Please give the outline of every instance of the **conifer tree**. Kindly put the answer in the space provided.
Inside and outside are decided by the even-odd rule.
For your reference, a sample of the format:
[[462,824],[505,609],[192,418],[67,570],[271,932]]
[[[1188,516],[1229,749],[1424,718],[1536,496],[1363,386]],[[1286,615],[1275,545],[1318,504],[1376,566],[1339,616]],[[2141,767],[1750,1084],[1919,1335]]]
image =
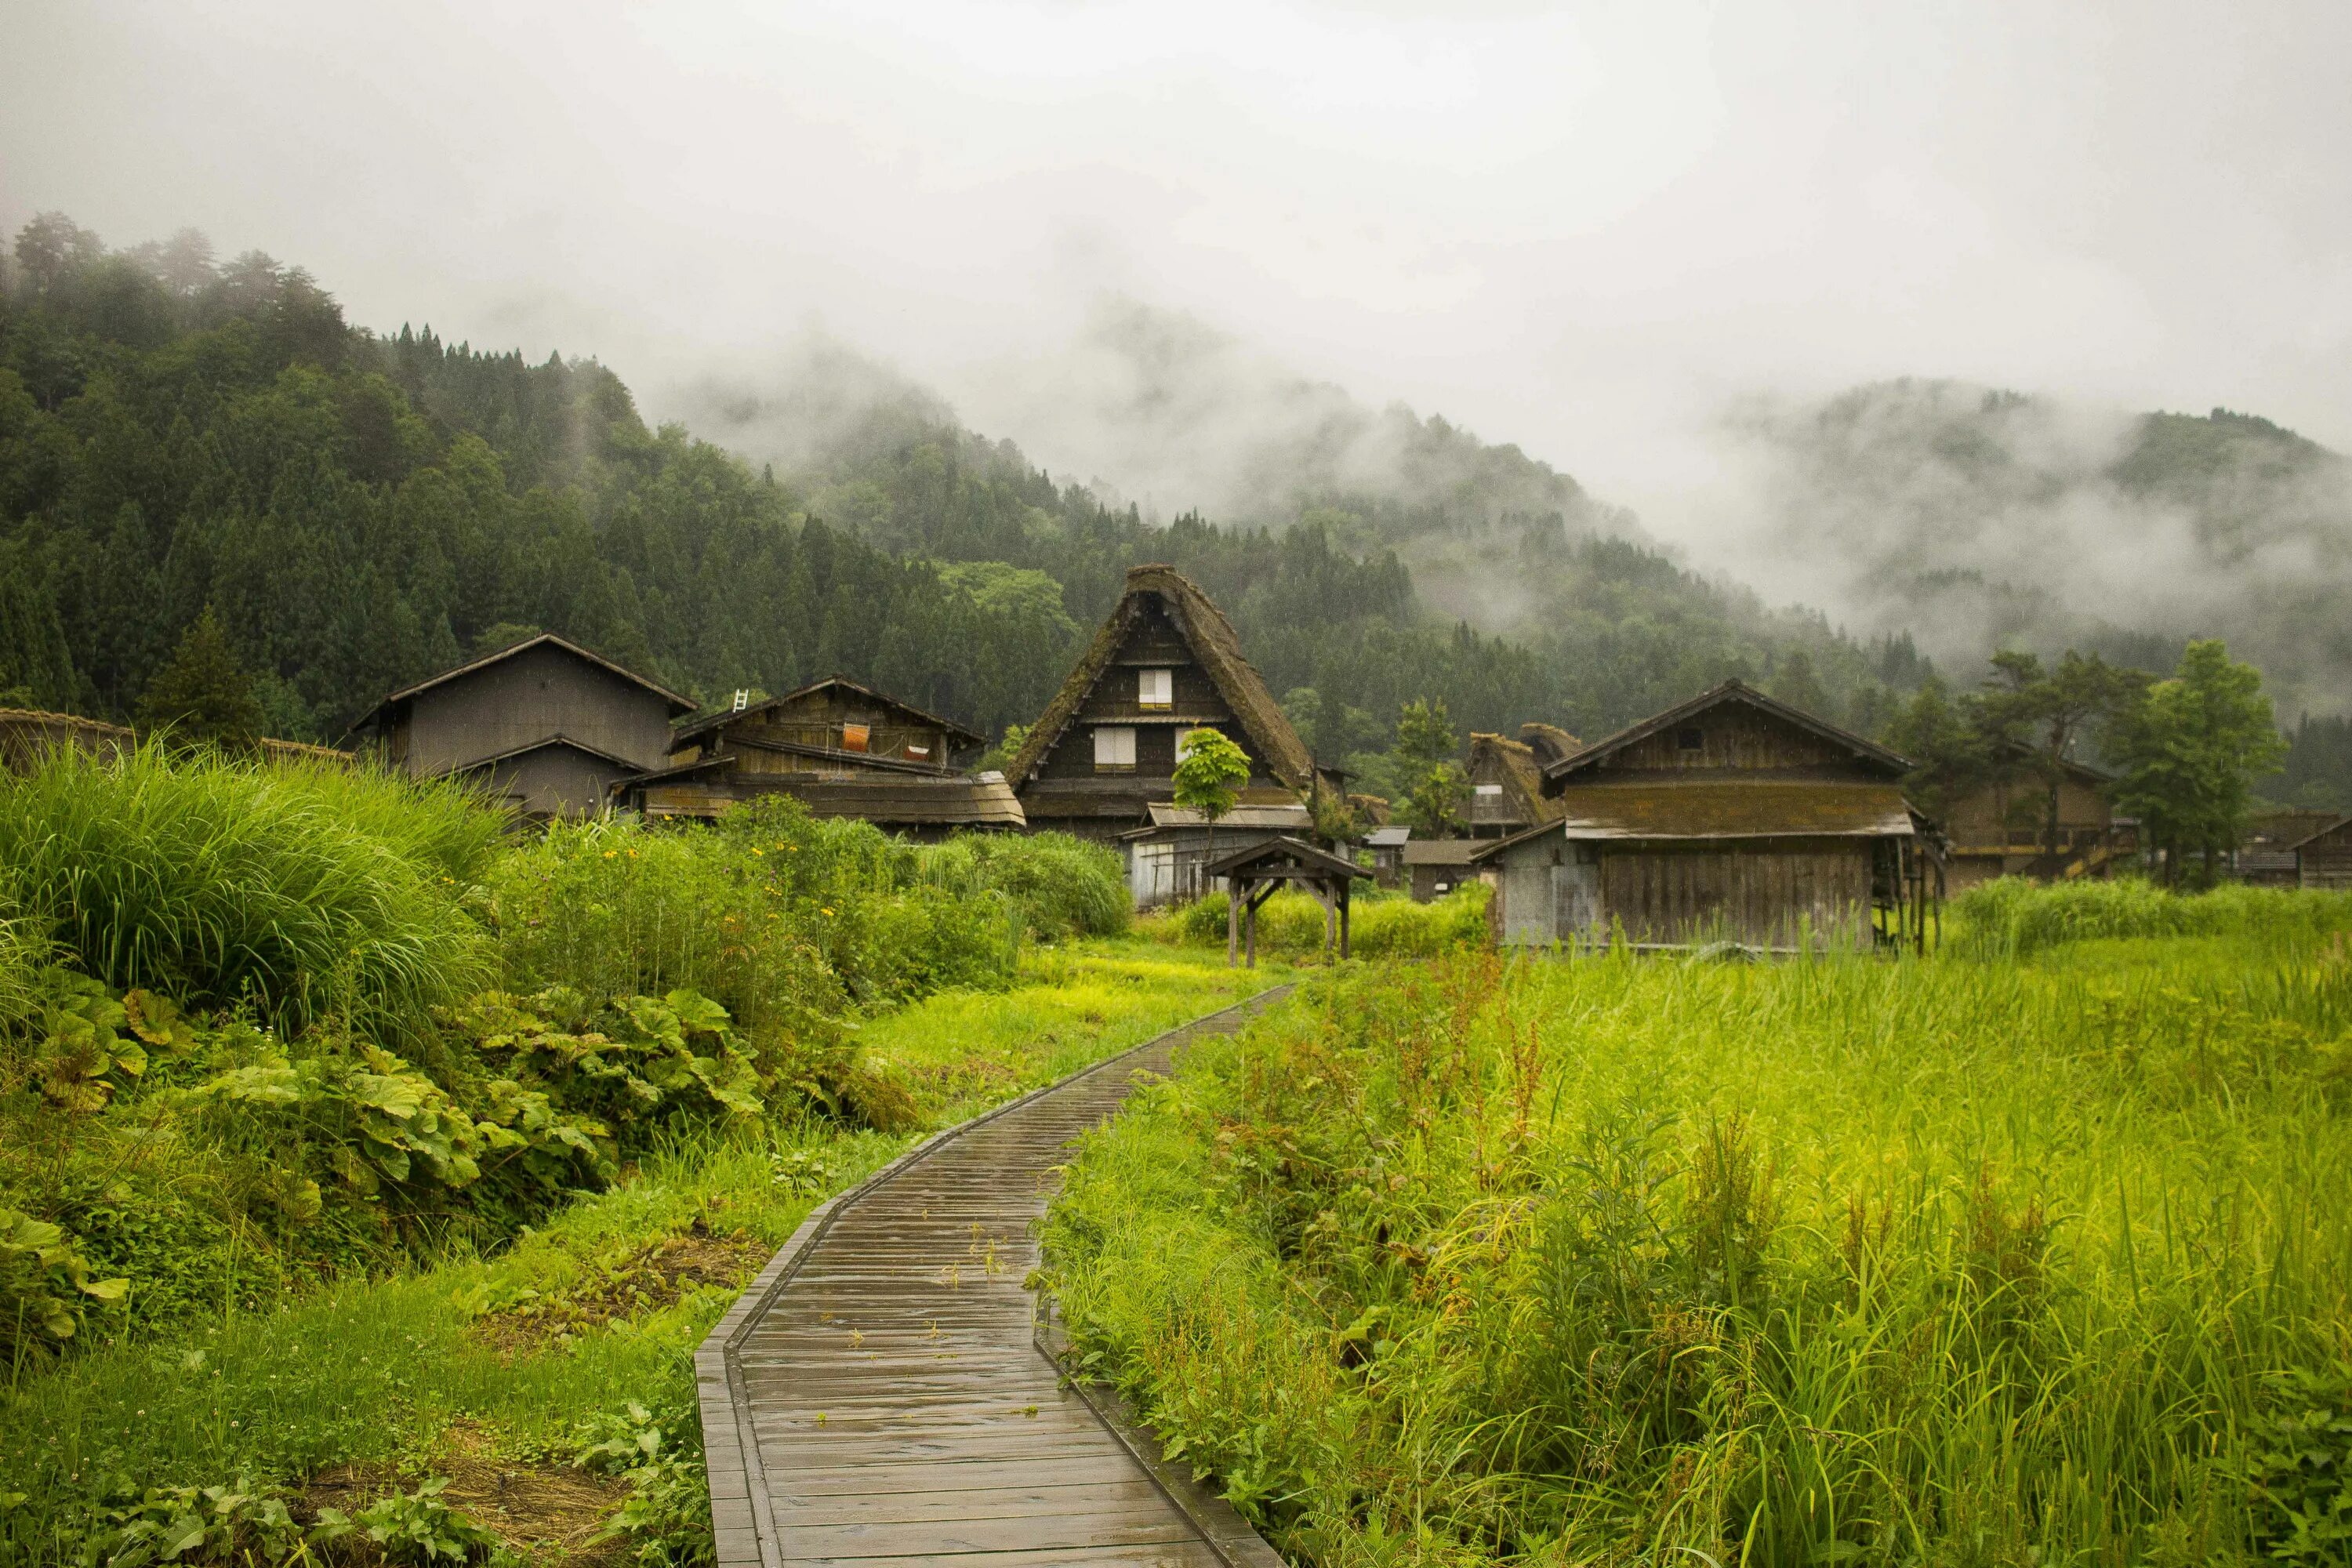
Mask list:
[[182,637],[174,652],[151,680],[140,704],[139,718],[143,728],[168,730],[175,742],[211,742],[232,747],[248,747],[259,738],[263,712],[255,694],[253,679],[236,658],[216,612],[209,603]]

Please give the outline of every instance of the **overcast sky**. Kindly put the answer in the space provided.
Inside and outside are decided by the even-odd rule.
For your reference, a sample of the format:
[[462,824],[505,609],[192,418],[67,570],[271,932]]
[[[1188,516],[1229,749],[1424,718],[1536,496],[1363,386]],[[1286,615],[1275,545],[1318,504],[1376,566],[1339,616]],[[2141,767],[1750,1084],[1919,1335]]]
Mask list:
[[1573,5],[1161,4],[293,4],[8,0],[0,31],[0,222],[60,207],[118,246],[197,225],[226,253],[255,247],[310,268],[363,325],[424,321],[480,345],[599,355],[660,412],[665,390],[707,367],[751,369],[812,325],[945,391],[970,423],[1071,465],[1040,383],[1106,292],[1190,313],[1284,366],[1449,416],[1551,460],[1673,533],[1696,429],[1726,397],[1758,390],[1808,394],[1891,374],[1952,375],[2145,407],[2254,409],[2352,449],[2352,4],[2315,3],[1735,4],[1619,0]]

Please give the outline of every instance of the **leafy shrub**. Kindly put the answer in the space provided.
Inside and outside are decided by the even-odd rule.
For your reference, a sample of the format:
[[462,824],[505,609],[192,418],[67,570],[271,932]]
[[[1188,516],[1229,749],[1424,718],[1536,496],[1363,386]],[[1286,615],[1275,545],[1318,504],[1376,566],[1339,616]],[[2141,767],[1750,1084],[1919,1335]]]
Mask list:
[[420,1483],[413,1492],[382,1497],[351,1517],[335,1509],[321,1509],[311,1540],[325,1545],[354,1536],[365,1539],[387,1563],[424,1565],[466,1563],[505,1556],[499,1536],[441,1500],[439,1494],[448,1486],[446,1478],[431,1478]]
[[359,1027],[404,1030],[422,1026],[431,1007],[470,994],[487,978],[488,946],[460,895],[489,858],[501,822],[451,787],[309,766],[253,766],[210,754],[176,758],[145,746],[117,760],[100,760],[59,749],[24,775],[0,776],[0,865],[8,866],[15,912],[46,930],[82,971],[121,991],[140,986],[200,1007],[243,1006],[286,1028],[335,1016]]
[[2231,885],[2192,895],[2173,892],[2139,879],[2042,884],[2021,878],[2002,878],[1968,890],[1950,902],[1947,944],[1956,955],[1990,959],[2021,958],[2064,943],[2102,939],[2239,934],[2279,938],[2312,937],[2352,928],[2352,895]]
[[[689,1402],[665,1403],[658,1414],[635,1400],[620,1413],[590,1424],[575,1464],[627,1481],[630,1494],[605,1525],[601,1539],[626,1542],[632,1560],[649,1568],[699,1568],[715,1561],[708,1479],[701,1449],[699,1415]],[[690,1392],[691,1381],[683,1374],[673,1382]]]
[[[286,1563],[300,1556],[304,1537],[281,1498],[245,1478],[231,1485],[146,1488],[134,1496],[101,1500],[82,1543],[81,1560],[94,1568],[143,1568],[158,1563],[236,1562]],[[333,1524],[312,1538],[322,1544],[341,1531]]]
[[[1489,891],[1483,883],[1471,883],[1426,904],[1402,898],[1363,899],[1353,902],[1350,917],[1350,953],[1362,957],[1429,957],[1448,951],[1485,945],[1489,938],[1486,916]],[[1257,940],[1260,952],[1288,957],[1321,953],[1325,945],[1324,907],[1307,893],[1286,891],[1276,894],[1259,909]],[[1172,918],[1177,939],[1184,944],[1222,947],[1227,940],[1228,896],[1213,892],[1181,908]]]
[[1121,934],[1131,923],[1131,901],[1118,854],[1110,847],[1056,832],[1028,835],[963,834],[918,851],[926,879],[968,900],[996,892],[1010,901],[1027,934],[1046,940]]
[[76,1334],[84,1299],[106,1302],[121,1300],[129,1282],[122,1278],[92,1280],[90,1268],[58,1226],[38,1221],[9,1208],[0,1206],[0,1359],[14,1368],[33,1353],[55,1350]]

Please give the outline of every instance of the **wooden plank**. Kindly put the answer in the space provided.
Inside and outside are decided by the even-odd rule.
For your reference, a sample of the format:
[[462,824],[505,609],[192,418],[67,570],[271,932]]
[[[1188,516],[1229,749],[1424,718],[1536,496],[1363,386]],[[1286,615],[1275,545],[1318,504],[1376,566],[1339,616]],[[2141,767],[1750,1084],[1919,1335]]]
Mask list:
[[1144,1070],[1163,1074],[1184,1039],[1232,1028],[1276,998],[1272,993],[1129,1052],[919,1146],[856,1189],[822,1205],[759,1277],[697,1355],[721,1568],[786,1563],[1158,1563],[1181,1568],[1243,1562],[1229,1510],[1206,1525],[1199,1497],[1178,1496],[1092,1405],[1059,1384],[1056,1369],[1034,1344],[1035,1304],[1019,1283],[1038,1262],[1033,1223],[1044,1211],[1073,1137],[1113,1112]]

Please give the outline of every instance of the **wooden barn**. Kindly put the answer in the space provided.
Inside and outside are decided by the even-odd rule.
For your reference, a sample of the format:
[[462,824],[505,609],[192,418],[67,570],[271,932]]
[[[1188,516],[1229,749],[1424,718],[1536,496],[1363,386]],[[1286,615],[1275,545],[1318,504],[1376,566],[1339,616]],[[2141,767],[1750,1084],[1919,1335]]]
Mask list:
[[1642,946],[1681,946],[1723,939],[1769,951],[1792,949],[1801,940],[1866,947],[1880,940],[1921,940],[1937,884],[1931,851],[1898,784],[1909,765],[1900,755],[1733,680],[1606,739],[1546,763],[1544,792],[1560,804],[1560,818],[1479,847],[1473,864],[1497,873],[1497,928],[1504,942],[1520,946],[1623,939]]
[[614,784],[667,763],[672,718],[694,710],[694,703],[558,636],[542,634],[392,693],[351,728],[352,739],[377,760],[415,777],[457,776],[486,781],[492,793],[527,818],[581,817],[603,812]]
[[984,743],[971,729],[837,675],[772,699],[694,721],[675,732],[667,765],[622,782],[616,792],[622,804],[655,817],[713,818],[730,805],[771,795],[790,795],[820,817],[857,817],[913,838],[940,837],[959,828],[1022,828],[1021,806],[1001,773],[969,774],[961,771]]
[[2304,839],[2295,846],[2296,885],[2302,888],[2339,891],[2352,889],[2352,816],[2346,816]]
[[2250,822],[2247,837],[2233,857],[2233,867],[2238,879],[2251,885],[2294,888],[2301,884],[2297,846],[2341,822],[2344,813],[2329,810],[2278,810],[2256,814]]
[[2057,851],[2053,855],[2049,839],[2049,790],[2039,777],[2023,773],[2024,749],[2012,747],[2005,772],[2017,774],[1986,785],[1956,801],[1944,826],[1948,836],[1947,869],[1950,888],[1964,889],[2006,875],[2053,880],[2105,877],[2137,850],[2131,825],[2116,819],[2108,796],[2114,775],[2071,760],[2063,765],[2059,791]]
[[1171,803],[1179,737],[1196,727],[1221,730],[1251,757],[1254,771],[1239,796],[1244,806],[1295,806],[1319,790],[1340,795],[1338,778],[1319,769],[1242,650],[1233,626],[1200,589],[1166,564],[1130,567],[1121,597],[1007,768],[1030,826],[1111,841],[1152,826],[1150,806]]
[[1499,839],[1559,818],[1559,803],[1543,794],[1542,758],[1565,755],[1578,748],[1574,737],[1553,726],[1531,723],[1522,726],[1522,739],[1512,740],[1497,734],[1473,732],[1465,771],[1471,789],[1466,813],[1469,837]]
[[1483,873],[1478,859],[1480,853],[1498,841],[1465,838],[1423,838],[1414,836],[1402,846],[1401,862],[1409,893],[1413,901],[1426,903],[1453,892],[1465,883],[1480,879]]

